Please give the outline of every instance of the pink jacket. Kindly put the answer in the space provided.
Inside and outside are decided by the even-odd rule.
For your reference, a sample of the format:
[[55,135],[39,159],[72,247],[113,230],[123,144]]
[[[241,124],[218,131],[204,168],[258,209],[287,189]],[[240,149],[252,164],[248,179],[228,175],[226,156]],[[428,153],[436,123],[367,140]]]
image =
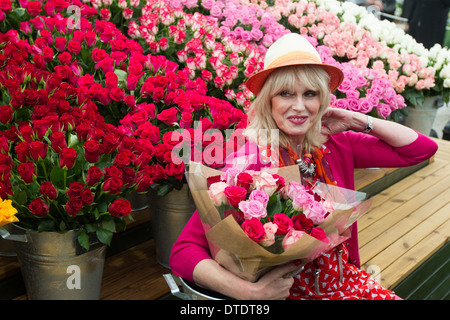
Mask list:
[[[419,133],[419,137],[412,143],[403,147],[395,148],[370,135],[349,131],[331,136],[325,145],[331,151],[324,156],[328,162],[334,178],[340,188],[355,189],[354,174],[354,168],[391,167],[404,167],[414,165],[426,160],[433,156],[437,150],[437,145],[434,141]],[[210,259],[209,249],[201,221],[197,212],[195,212],[180,235],[173,247],[169,262],[173,273],[193,283],[192,275],[195,267],[202,259]],[[352,227],[352,237],[346,242],[349,252],[349,261],[359,267],[360,265],[356,222]],[[253,170],[259,170],[266,165],[259,162],[246,168]]]

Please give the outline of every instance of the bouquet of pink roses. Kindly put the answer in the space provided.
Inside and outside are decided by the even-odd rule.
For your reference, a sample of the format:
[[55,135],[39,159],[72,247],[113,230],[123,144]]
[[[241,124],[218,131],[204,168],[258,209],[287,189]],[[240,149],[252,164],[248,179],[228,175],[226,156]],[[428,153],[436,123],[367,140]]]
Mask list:
[[350,227],[360,215],[368,211],[371,201],[365,200],[366,194],[321,183],[317,183],[314,187],[306,187],[301,184],[298,166],[291,166],[263,171],[241,170],[231,168],[222,172],[191,162],[189,169],[189,176],[188,180],[195,203],[204,227],[213,258],[226,268],[238,275],[249,280],[255,280],[266,268],[301,259],[303,264],[313,260],[323,253],[332,249],[350,237]]

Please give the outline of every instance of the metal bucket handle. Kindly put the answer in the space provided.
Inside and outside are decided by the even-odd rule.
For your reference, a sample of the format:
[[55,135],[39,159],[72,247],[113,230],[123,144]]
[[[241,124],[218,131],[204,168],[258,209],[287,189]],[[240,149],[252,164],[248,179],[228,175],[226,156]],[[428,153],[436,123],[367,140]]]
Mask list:
[[163,276],[167,283],[170,289],[172,294],[177,297],[184,300],[197,300],[197,296],[181,292],[179,287],[172,275],[173,274],[163,274]]
[[28,242],[28,239],[26,234],[12,234],[3,228],[0,228],[0,235],[3,239],[8,240],[22,242]]

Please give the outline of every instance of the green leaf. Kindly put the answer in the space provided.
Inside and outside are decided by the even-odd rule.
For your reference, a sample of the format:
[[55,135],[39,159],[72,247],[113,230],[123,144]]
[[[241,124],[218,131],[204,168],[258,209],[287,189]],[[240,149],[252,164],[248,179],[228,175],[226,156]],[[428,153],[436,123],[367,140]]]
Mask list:
[[89,249],[89,235],[84,231],[85,230],[81,231],[78,237],[78,241],[81,246],[88,251]]
[[50,181],[55,185],[61,188],[63,188],[64,184],[64,170],[59,166],[54,166],[50,173]]
[[25,190],[19,190],[14,192],[14,197],[15,201],[21,205],[25,205],[27,202],[27,194]]
[[114,232],[116,232],[116,226],[115,221],[111,218],[109,219],[105,219],[102,223],[102,228],[109,231]]
[[55,224],[53,220],[48,219],[44,219],[39,223],[38,227],[38,231],[41,232],[47,231],[51,231],[55,229]]
[[109,246],[111,242],[113,235],[114,234],[110,231],[103,229],[98,229],[96,232],[96,234],[100,242],[105,244]]
[[267,206],[267,214],[270,216],[272,216],[277,213],[281,213],[283,209],[277,195],[275,194],[273,194],[269,199]]

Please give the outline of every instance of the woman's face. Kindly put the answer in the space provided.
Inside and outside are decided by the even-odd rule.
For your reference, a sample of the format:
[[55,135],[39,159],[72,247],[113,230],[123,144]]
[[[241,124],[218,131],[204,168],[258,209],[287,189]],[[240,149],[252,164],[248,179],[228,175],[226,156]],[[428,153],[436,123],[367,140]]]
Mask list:
[[292,147],[295,147],[303,142],[305,135],[315,122],[321,103],[319,93],[318,91],[310,89],[298,81],[296,84],[294,91],[286,90],[282,90],[273,97],[271,101],[272,105],[272,116],[278,127],[281,130],[290,137]]

